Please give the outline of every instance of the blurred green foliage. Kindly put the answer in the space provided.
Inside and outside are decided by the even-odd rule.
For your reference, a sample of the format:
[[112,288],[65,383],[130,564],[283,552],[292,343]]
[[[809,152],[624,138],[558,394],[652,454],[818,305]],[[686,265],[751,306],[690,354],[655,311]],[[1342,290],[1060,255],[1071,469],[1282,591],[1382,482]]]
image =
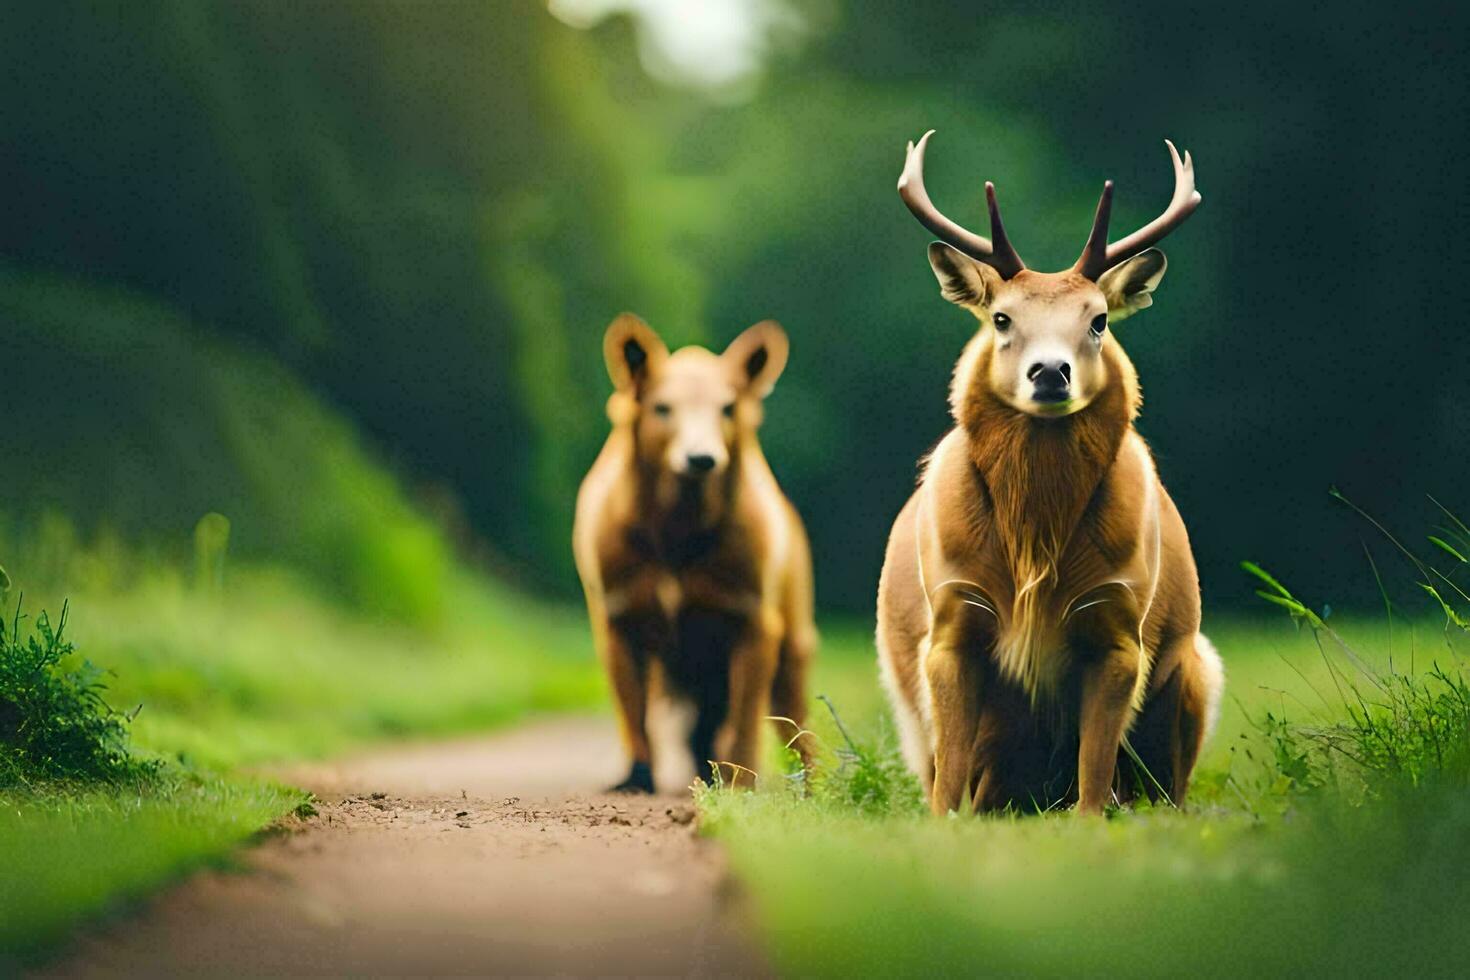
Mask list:
[[1187,11],[1151,0],[1113,9],[1093,4],[787,2],[806,30],[772,49],[741,100],[653,81],[639,64],[637,26],[621,17],[578,31],[533,2],[160,3],[76,6],[37,1],[7,7],[0,238],[7,414],[0,509],[23,522],[52,507],[93,528],[184,538],[202,513],[224,513],[240,555],[278,555],[369,606],[431,619],[449,547],[353,438],[359,427],[459,540],[484,540],[519,579],[572,593],[568,537],[573,490],[605,431],[599,335],[617,310],[636,309],[675,343],[721,343],[763,316],[782,319],[793,336],[793,360],[772,401],[765,439],[776,470],[811,524],[824,603],[869,609],[888,523],[912,485],[915,460],[944,430],[946,377],[971,325],[937,296],[919,230],[893,193],[904,141],[936,126],[929,187],[945,211],[978,224],[981,180],[1000,185],[1013,238],[1034,266],[1061,267],[1079,250],[1102,178],[1117,178],[1116,228],[1145,222],[1169,196],[1165,135],[1194,151],[1206,206],[1166,244],[1173,262],[1155,308],[1118,329],[1140,369],[1148,401],[1143,425],[1193,535],[1209,602],[1251,601],[1234,563],[1268,552],[1280,574],[1365,602],[1355,523],[1326,504],[1334,482],[1391,526],[1419,526],[1423,513],[1401,488],[1428,489],[1458,508],[1470,470],[1459,337],[1455,276],[1466,209],[1464,138],[1464,10],[1448,7],[1414,16],[1369,3],[1316,8],[1250,3]]
[[[31,409],[0,429],[0,450],[16,463],[8,468],[3,492],[10,522],[7,558],[32,581],[77,582],[70,570],[53,566],[78,554],[76,539],[101,526],[129,541],[165,531],[184,556],[195,519],[214,510],[227,514],[246,557],[291,563],[338,589],[343,598],[393,617],[430,622],[440,615],[451,558],[436,529],[407,502],[393,477],[365,452],[351,426],[323,405],[270,357],[229,341],[151,301],[53,276],[0,269],[0,313],[7,327],[8,398]],[[116,576],[124,559],[92,563]]]
[[[364,743],[409,735],[449,735],[508,724],[534,712],[585,710],[605,703],[604,687],[582,612],[569,604],[547,604],[471,573],[456,571],[441,586],[442,615],[427,624],[344,606],[302,573],[246,562],[228,567],[222,582],[200,581],[190,563],[130,549],[111,538],[90,546],[50,520],[45,553],[22,547],[27,608],[59,608],[61,590],[73,597],[63,642],[39,627],[27,650],[7,634],[0,646],[0,787],[7,785],[7,703],[13,701],[47,725],[72,726],[77,717],[107,737],[101,748],[119,745],[122,718],[95,700],[100,692],[89,686],[104,679],[106,703],[129,709],[127,736],[143,758],[161,758],[212,771],[327,755]],[[32,682],[38,653],[52,653],[46,686]],[[18,637],[25,642],[30,624],[22,620]],[[81,663],[83,656],[106,672]]]

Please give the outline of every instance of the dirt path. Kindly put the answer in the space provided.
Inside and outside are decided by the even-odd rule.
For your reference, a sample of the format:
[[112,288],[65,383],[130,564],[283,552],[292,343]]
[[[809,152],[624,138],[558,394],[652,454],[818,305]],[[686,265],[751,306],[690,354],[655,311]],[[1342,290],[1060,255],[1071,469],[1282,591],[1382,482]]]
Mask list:
[[272,838],[246,856],[247,873],[204,872],[130,916],[82,939],[72,954],[49,970],[52,975],[269,974],[757,975],[768,972],[735,927],[719,852],[692,833],[693,808],[685,795],[632,798],[597,793],[620,774],[620,754],[609,721],[548,721],[492,738],[403,749],[290,772],[288,778],[317,792],[320,813],[299,831]]

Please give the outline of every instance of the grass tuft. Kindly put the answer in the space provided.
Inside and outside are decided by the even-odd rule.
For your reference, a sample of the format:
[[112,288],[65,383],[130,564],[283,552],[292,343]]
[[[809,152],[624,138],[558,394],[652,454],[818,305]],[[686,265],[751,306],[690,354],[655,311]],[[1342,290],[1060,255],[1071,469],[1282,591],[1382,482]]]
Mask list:
[[885,727],[856,737],[844,723],[831,697],[820,695],[816,698],[826,706],[828,717],[820,732],[797,729],[794,738],[805,738],[814,760],[810,773],[801,770],[789,745],[780,749],[775,769],[789,770],[790,778],[777,782],[755,782],[761,791],[754,795],[728,785],[717,773],[714,784],[697,783],[694,792],[703,831],[713,834],[722,819],[743,820],[752,803],[768,812],[784,812],[794,819],[807,815],[826,814],[875,819],[921,815],[925,811],[921,788],[903,760],[890,728]]
[[0,629],[0,788],[57,780],[81,783],[113,783],[150,777],[158,772],[157,762],[136,760],[128,749],[128,725],[137,712],[127,715],[115,709],[104,699],[106,672],[87,661],[75,662],[75,646],[65,638],[68,610],[65,604],[55,626],[43,610],[23,633],[22,603],[19,599],[8,629]]
[[904,762],[889,729],[885,728],[875,738],[856,740],[844,724],[832,700],[824,695],[819,698],[825,705],[842,740],[842,744],[833,750],[827,765],[817,768],[812,780],[814,795],[833,805],[848,808],[866,816],[878,816],[922,812],[923,806],[922,793],[917,781]]
[[[1334,495],[1366,517],[1409,561],[1419,576],[1418,585],[1434,599],[1444,617],[1443,630],[1447,653],[1457,661],[1446,667],[1435,659],[1425,671],[1401,670],[1390,656],[1383,666],[1358,651],[1328,621],[1329,609],[1319,616],[1267,571],[1248,561],[1241,567],[1267,586],[1256,594],[1287,611],[1299,627],[1309,629],[1332,684],[1335,698],[1320,697],[1326,710],[1310,723],[1295,724],[1269,711],[1258,720],[1258,728],[1273,751],[1271,758],[1277,773],[1297,789],[1314,790],[1330,786],[1354,796],[1383,796],[1431,784],[1470,788],[1470,686],[1460,665],[1455,641],[1470,636],[1470,598],[1454,580],[1455,570],[1442,572],[1431,559],[1415,555],[1382,526],[1334,491]],[[1465,525],[1440,505],[1452,526],[1441,530],[1450,537],[1462,533]],[[1458,551],[1433,534],[1428,541],[1463,564]],[[1384,593],[1385,608],[1392,621],[1395,606]]]

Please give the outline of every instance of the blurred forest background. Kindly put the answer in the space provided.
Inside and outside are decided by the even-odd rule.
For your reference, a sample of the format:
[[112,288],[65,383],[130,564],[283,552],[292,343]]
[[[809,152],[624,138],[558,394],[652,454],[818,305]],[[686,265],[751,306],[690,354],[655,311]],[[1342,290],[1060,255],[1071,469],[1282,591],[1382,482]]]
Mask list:
[[1359,540],[1370,530],[1326,494],[1334,485],[1390,527],[1416,533],[1431,522],[1427,491],[1463,514],[1470,466],[1464,317],[1467,88],[1451,80],[1466,40],[1464,10],[1318,5],[1039,4],[809,0],[500,0],[490,3],[7,3],[0,36],[0,301],[5,411],[0,430],[0,537],[43,558],[57,542],[188,555],[201,514],[227,515],[232,553],[285,565],[367,609],[432,619],[454,566],[470,560],[546,594],[576,595],[568,538],[575,487],[606,433],[600,335],[615,312],[637,310],[672,342],[721,345],[752,321],[775,316],[792,334],[793,359],[768,408],[767,453],[813,532],[820,597],[828,608],[869,612],[887,526],[912,485],[916,460],[946,428],[946,379],[973,321],[938,298],[919,229],[894,193],[905,141],[934,126],[928,187],[946,213],[982,227],[981,181],[998,183],[1012,236],[1033,267],[1062,268],[1080,249],[1102,179],[1118,181],[1114,229],[1129,230],[1161,210],[1172,188],[1163,136],[1194,152],[1205,205],[1165,246],[1172,263],[1155,307],[1117,329],[1144,380],[1144,431],[1192,533],[1211,607],[1254,602],[1236,563],[1253,557],[1337,603],[1375,599]]

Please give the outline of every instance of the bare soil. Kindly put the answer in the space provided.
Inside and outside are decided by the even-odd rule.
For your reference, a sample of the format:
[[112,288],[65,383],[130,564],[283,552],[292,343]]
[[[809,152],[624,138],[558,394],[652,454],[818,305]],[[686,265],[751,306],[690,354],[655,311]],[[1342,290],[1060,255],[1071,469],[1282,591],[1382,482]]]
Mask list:
[[[535,724],[503,736],[404,748],[281,773],[280,777],[317,793],[318,816],[288,826],[242,857],[243,871],[201,872],[131,915],[94,930],[45,973],[58,976],[109,975],[417,974],[655,976],[764,975],[770,972],[741,932],[738,910],[718,848],[694,835],[694,810],[687,792],[635,798],[598,792],[621,777],[621,756],[609,720],[558,720]],[[686,786],[688,780],[662,773],[664,786]]]

